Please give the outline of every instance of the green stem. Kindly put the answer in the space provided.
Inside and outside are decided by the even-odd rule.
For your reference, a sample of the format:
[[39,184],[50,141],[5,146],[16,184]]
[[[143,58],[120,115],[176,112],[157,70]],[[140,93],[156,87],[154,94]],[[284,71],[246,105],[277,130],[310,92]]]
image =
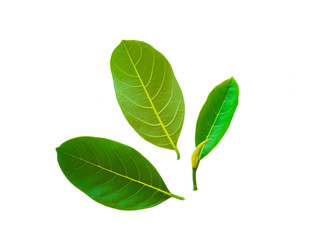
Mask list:
[[180,159],[180,155],[179,150],[175,147],[174,149],[177,155],[177,160],[179,160]]
[[197,187],[196,174],[197,168],[193,168],[193,173],[192,171],[193,179],[193,188],[194,186],[193,190],[196,191],[198,188]]
[[171,196],[180,200],[185,200],[185,198],[171,193]]

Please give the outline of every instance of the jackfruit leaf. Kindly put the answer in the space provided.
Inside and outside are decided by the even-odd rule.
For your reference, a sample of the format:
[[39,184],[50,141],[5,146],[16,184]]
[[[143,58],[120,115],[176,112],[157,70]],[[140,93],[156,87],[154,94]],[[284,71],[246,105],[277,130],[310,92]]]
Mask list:
[[109,207],[122,210],[135,210],[149,208],[155,206],[172,197],[183,200],[185,199],[170,192],[159,174],[152,164],[147,159],[134,149],[126,145],[111,140],[94,137],[77,137],[69,140],[60,145],[57,149],[58,162],[61,169],[65,176],[72,184],[97,202]]
[[172,69],[167,59],[158,51],[148,44],[144,42],[133,40],[123,40],[114,50],[112,54],[110,63],[116,97],[122,111],[128,122],[139,135],[150,143],[163,148],[176,150],[178,160],[180,155],[176,145],[183,125],[185,110],[183,95]]
[[[194,190],[197,190],[196,177],[196,171],[199,165],[201,159],[202,159],[217,146],[229,127],[235,111],[238,105],[239,87],[235,79],[233,77],[223,82],[215,87],[210,93],[200,112],[197,120],[195,138],[195,145],[201,147],[201,151],[197,146],[193,156],[193,164],[197,156],[196,166],[194,163],[193,165],[193,178]],[[202,148],[200,144],[203,144]]]

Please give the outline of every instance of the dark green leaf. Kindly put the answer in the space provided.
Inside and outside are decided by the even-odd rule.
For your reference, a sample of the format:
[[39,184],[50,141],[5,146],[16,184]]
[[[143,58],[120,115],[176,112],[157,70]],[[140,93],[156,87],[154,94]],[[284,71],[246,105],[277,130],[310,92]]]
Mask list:
[[[202,108],[199,114],[196,126],[195,142],[197,147],[198,146],[205,141],[209,141],[203,145],[200,151],[196,147],[197,155],[197,163],[195,168],[194,166],[194,174],[199,164],[200,160],[204,158],[220,141],[226,132],[230,124],[238,104],[239,88],[236,81],[233,77],[218,85],[212,90]],[[193,154],[193,158],[196,158],[195,154]],[[195,182],[195,176],[194,179]]]
[[58,160],[60,167],[64,174],[71,183],[97,202],[110,207],[123,210],[137,210],[152,207],[161,203],[171,197],[174,197],[183,200],[183,198],[170,193],[164,182],[158,172],[147,159],[134,149],[126,145],[107,139],[91,137],[79,137],[67,141],[57,148]]
[[181,90],[170,65],[166,58],[159,52],[147,43],[133,40],[127,41],[123,40],[115,49],[112,54],[110,65],[117,99],[123,113],[128,122],[141,137],[153,144],[165,148],[175,150],[179,160],[179,152],[177,148],[177,143],[182,127],[184,118],[185,108],[183,96]]

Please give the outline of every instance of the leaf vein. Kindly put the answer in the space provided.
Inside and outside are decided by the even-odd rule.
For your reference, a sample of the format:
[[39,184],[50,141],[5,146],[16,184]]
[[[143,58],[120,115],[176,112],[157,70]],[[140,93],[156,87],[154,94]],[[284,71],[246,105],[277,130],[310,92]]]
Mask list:
[[153,127],[160,126],[160,122],[159,124],[152,124],[145,121],[137,117],[131,113],[129,112],[125,112],[127,113],[136,119],[144,123]]
[[153,103],[152,99],[151,99],[147,90],[142,80],[138,70],[137,69],[133,62],[130,54],[127,48],[127,47],[124,42],[122,42],[127,52],[128,56],[129,57],[134,68],[140,81],[143,88],[147,96],[158,120],[160,123],[160,124],[168,138],[173,147],[176,151],[178,151],[176,146],[171,138],[164,125]]
[[106,171],[114,174],[120,177],[125,178],[134,182],[141,184],[158,191],[170,196],[171,198],[173,195],[171,193],[156,187],[138,180],[122,174],[111,170],[103,167],[99,165],[93,163],[82,158],[76,156],[67,152],[62,151],[61,149],[57,148],[57,151],[59,151],[70,156],[78,159],[94,166],[102,169]]
[[[222,109],[225,102],[225,100],[229,92],[230,88],[230,85],[228,89],[228,90],[225,96],[222,104],[220,108],[218,113],[217,114],[209,132],[207,135],[205,140],[207,140],[209,137],[212,131],[217,120]],[[203,146],[198,157],[198,159],[201,159],[201,156],[204,148]]]
[[[131,74],[130,74],[122,69],[121,70],[120,66],[118,66],[113,60],[114,66],[115,66],[123,73],[126,75],[127,75],[134,78],[138,78],[139,77]],[[141,87],[139,86],[138,86],[136,87]]]
[[152,109],[152,107],[150,106],[145,106],[138,104],[134,101],[129,98],[129,97],[122,93],[119,95],[119,98],[122,96],[129,100],[131,102],[135,105],[139,107],[148,109]]

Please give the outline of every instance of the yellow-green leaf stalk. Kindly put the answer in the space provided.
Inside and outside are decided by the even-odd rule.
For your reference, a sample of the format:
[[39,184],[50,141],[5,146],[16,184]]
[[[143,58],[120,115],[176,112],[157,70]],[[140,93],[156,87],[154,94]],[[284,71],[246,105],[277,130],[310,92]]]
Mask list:
[[196,148],[193,153],[191,157],[193,172],[193,183],[194,189],[192,190],[197,190],[196,175],[196,171],[199,164],[198,156],[199,156],[200,151],[204,145],[211,139],[206,139],[206,140],[200,143]]

